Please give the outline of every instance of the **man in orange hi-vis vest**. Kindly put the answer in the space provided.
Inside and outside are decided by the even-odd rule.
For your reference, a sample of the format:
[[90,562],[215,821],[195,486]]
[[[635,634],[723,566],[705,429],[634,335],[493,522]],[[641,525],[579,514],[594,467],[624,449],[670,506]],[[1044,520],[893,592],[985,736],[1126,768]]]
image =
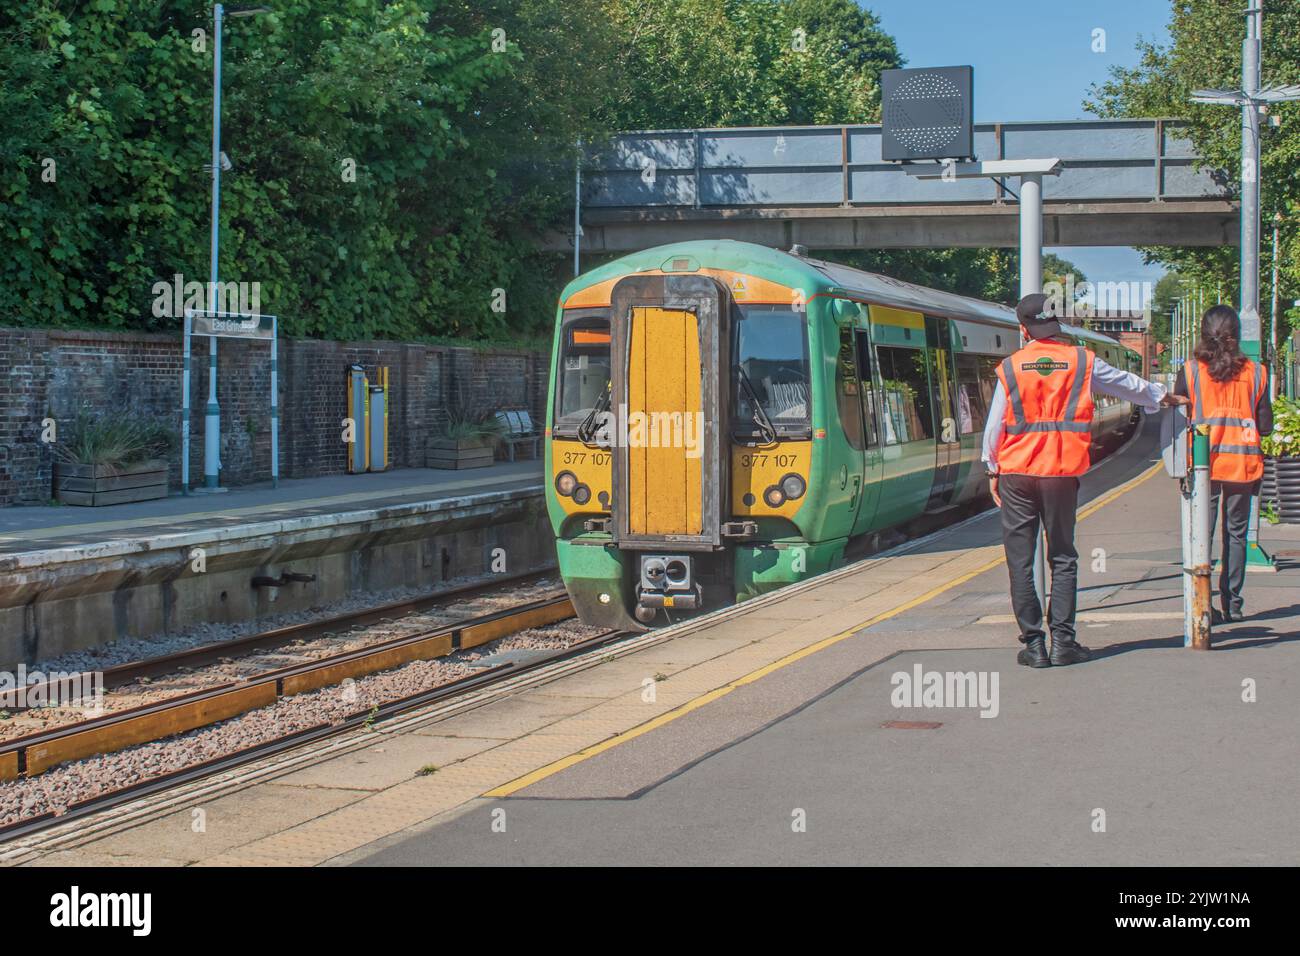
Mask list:
[[[1222,611],[1214,610],[1214,623],[1244,619],[1242,593],[1245,577],[1247,537],[1252,498],[1258,495],[1263,473],[1263,458],[1259,438],[1272,432],[1273,418],[1266,369],[1240,352],[1240,319],[1232,307],[1218,303],[1205,312],[1193,357],[1179,372],[1174,391],[1190,398],[1192,423],[1208,425],[1210,432],[1210,471],[1213,515],[1217,516],[1223,502],[1221,571],[1219,585]],[[1211,519],[1211,538],[1217,520]]]
[[[1188,399],[1166,394],[1166,388],[1109,365],[1086,348],[1062,338],[1056,300],[1037,293],[1023,298],[1015,309],[1027,343],[1001,364],[983,438],[983,459],[990,477],[990,490],[1001,511],[1004,547],[1010,578],[1012,604],[1024,648],[1017,654],[1018,663],[1033,667],[1061,666],[1088,660],[1092,653],[1075,640],[1077,553],[1073,539],[1080,476],[1088,470],[1094,392],[1119,397],[1154,412],[1162,404],[1186,404]],[[1034,584],[1033,565],[1040,529],[1045,531],[1047,556],[1051,571],[1050,629],[1052,644],[1049,656],[1043,626],[1043,611]]]

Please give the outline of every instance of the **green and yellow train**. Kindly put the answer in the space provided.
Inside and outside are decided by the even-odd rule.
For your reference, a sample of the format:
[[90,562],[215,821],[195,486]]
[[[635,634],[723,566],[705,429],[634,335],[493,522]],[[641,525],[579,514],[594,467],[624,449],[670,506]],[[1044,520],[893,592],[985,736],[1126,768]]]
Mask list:
[[[660,626],[832,570],[855,539],[969,505],[988,492],[979,458],[981,434],[995,383],[995,367],[1020,343],[1014,312],[1004,307],[761,246],[731,241],[696,241],[657,247],[618,259],[571,281],[561,295],[554,341],[546,430],[547,506],[556,537],[560,571],[582,621],[623,630]],[[1139,371],[1140,356],[1108,337],[1071,327],[1067,334],[1117,367]],[[1130,404],[1099,397],[1093,428],[1098,441],[1125,433],[1136,419]]]

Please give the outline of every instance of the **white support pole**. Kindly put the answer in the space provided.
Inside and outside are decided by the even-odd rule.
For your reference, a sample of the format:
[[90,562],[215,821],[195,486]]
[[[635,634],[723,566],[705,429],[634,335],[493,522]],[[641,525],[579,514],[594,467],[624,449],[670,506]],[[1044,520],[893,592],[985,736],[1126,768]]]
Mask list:
[[[1020,254],[1020,297],[1042,292],[1042,173],[1025,173],[1020,176],[1019,244]],[[1034,580],[1039,602],[1046,616],[1048,610],[1046,599],[1048,588],[1044,540],[1044,535],[1039,535],[1034,560]]]
[[[1241,137],[1242,147],[1240,220],[1240,310],[1242,351],[1250,358],[1261,361],[1261,325],[1259,311],[1260,133],[1258,104],[1253,100],[1261,86],[1261,43],[1264,0],[1254,0],[1247,14],[1246,36],[1242,46],[1242,89],[1247,101],[1242,107]],[[1274,570],[1274,561],[1258,544],[1259,518],[1258,495],[1252,497],[1250,517],[1247,530],[1247,568]]]
[[1170,368],[1175,374],[1180,366],[1179,361],[1179,346],[1181,314],[1180,302],[1175,301],[1171,310],[1171,342],[1170,346],[1171,358]]

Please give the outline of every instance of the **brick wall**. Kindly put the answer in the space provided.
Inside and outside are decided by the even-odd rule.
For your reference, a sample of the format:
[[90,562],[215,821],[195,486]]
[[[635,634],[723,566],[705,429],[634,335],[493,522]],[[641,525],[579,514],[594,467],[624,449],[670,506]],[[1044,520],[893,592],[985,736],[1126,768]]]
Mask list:
[[[289,478],[336,474],[346,471],[346,449],[341,440],[341,421],[346,415],[346,368],[362,364],[374,379],[377,366],[390,367],[390,457],[395,467],[423,467],[426,442],[446,420],[448,404],[458,400],[492,408],[527,407],[539,423],[544,411],[549,356],[528,349],[473,349],[390,342],[345,343],[313,340],[281,340],[279,348],[280,474]],[[51,498],[52,448],[41,440],[43,419],[52,418],[65,430],[81,409],[165,419],[179,429],[183,354],[180,336],[0,328],[0,505],[46,502]],[[219,343],[218,398],[222,413],[222,483],[233,486],[270,479],[269,346],[265,343],[223,338]],[[201,483],[208,370],[207,339],[193,339],[190,469],[192,482]],[[172,462],[172,484],[180,485],[179,453]]]

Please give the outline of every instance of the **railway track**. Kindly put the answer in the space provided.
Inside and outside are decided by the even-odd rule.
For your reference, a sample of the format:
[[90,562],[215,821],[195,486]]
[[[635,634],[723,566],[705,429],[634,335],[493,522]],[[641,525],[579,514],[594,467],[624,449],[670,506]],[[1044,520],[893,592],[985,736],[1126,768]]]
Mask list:
[[[541,580],[556,570],[554,565],[528,573],[452,587],[430,594],[273,629],[242,637],[202,645],[176,652],[113,666],[102,670],[103,689],[107,690],[163,675],[227,660],[235,657],[370,625],[399,619],[408,615],[441,607],[451,603],[489,595],[508,587],[521,587]],[[23,689],[23,697],[36,700],[63,700],[75,693],[76,674],[30,684]],[[26,710],[17,690],[0,693],[0,710],[19,712]]]
[[[625,636],[620,632],[608,631],[525,663],[509,662],[497,665],[475,674],[368,708],[361,708],[341,721],[334,721],[295,731],[271,740],[177,770],[161,774],[70,805],[59,813],[46,813],[0,827],[0,841],[14,840],[172,788],[228,771],[425,707],[483,690],[496,684],[592,651],[613,643]],[[481,635],[505,624],[507,620],[525,617],[534,621],[539,612],[553,611],[569,602],[567,597],[531,603],[528,607],[486,616],[494,619],[469,621],[460,630],[487,626],[476,633]],[[484,637],[484,642],[496,637]]]
[[[433,661],[515,634],[569,620],[575,613],[562,588],[509,608],[474,615],[316,659],[263,671],[235,680],[0,742],[0,784],[42,779],[47,771],[85,758],[118,753],[141,744],[165,741],[299,696],[421,661]],[[272,739],[147,777],[0,827],[0,839],[7,840],[153,792],[196,779],[486,685],[600,645],[616,636],[613,632],[599,634],[527,662],[509,662],[441,683],[413,694],[366,702],[353,694],[354,706],[321,718],[309,726],[294,726]],[[314,637],[390,621],[420,611],[486,595],[499,595],[507,585],[519,586],[544,580],[545,570],[507,579],[463,586],[415,599],[397,602],[106,669],[105,687],[125,685],[151,675],[168,674]],[[47,685],[48,692],[64,689],[58,680]]]
[[249,678],[96,717],[51,730],[16,738],[0,746],[0,781],[39,774],[56,765],[197,729],[276,702],[280,699],[318,689],[419,660],[429,660],[472,648],[523,629],[553,623],[574,616],[567,595],[560,592],[510,610],[495,612],[301,664],[262,672]]

